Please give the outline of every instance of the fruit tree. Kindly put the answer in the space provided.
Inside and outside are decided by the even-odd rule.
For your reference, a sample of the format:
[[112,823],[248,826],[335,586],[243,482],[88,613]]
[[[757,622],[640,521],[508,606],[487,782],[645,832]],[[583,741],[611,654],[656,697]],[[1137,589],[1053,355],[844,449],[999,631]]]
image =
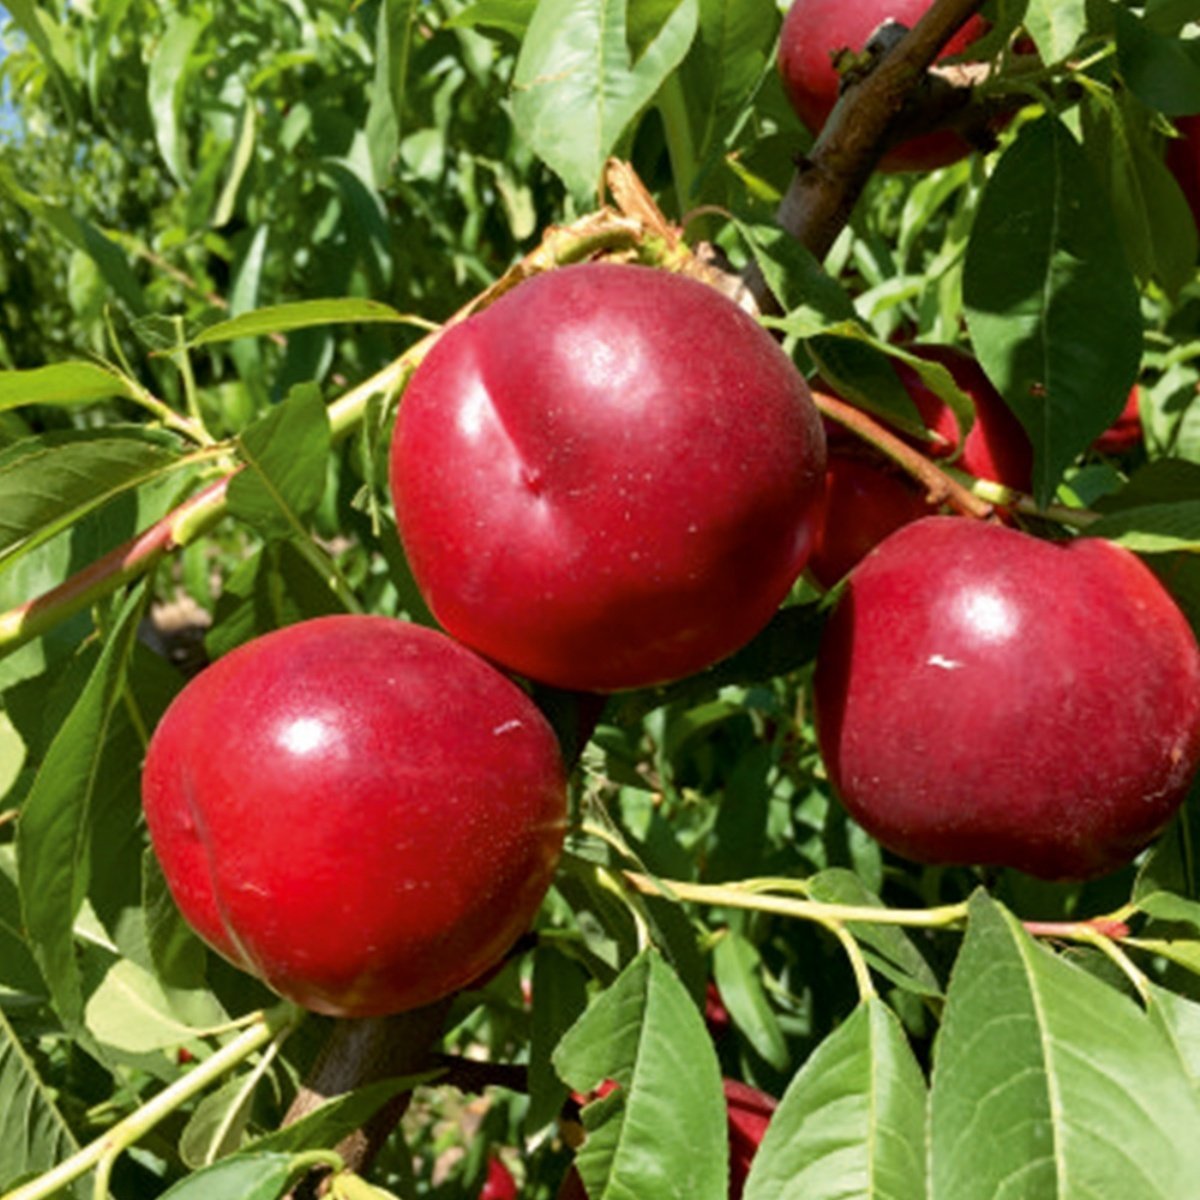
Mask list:
[[9,0],[0,24],[0,1199],[673,1200],[1194,1200],[1200,1175],[1200,236],[1200,10],[1185,0],[580,0]]

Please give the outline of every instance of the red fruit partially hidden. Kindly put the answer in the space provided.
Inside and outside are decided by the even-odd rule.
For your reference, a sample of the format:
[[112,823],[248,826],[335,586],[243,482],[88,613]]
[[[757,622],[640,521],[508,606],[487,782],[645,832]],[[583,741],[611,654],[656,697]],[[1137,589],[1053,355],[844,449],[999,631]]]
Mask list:
[[1103,454],[1120,455],[1128,453],[1143,441],[1143,430],[1140,417],[1140,391],[1136,384],[1129,395],[1125,406],[1113,425],[1095,440],[1092,447]]
[[842,454],[830,453],[827,467],[823,522],[809,562],[809,572],[825,588],[831,587],[854,567],[878,544],[897,529],[928,514],[929,508],[924,495],[908,478],[889,468],[885,462],[859,455]]
[[1182,801],[1200,758],[1200,651],[1184,617],[1154,575],[1132,553],[1096,538],[1055,545],[1003,527],[956,518],[930,516],[893,534],[854,571],[822,638],[815,676],[816,719],[821,750],[832,783],[854,818],[892,851],[921,862],[1010,866],[1047,879],[1081,879],[1105,873],[1130,861],[1168,822]]
[[[778,63],[783,85],[793,109],[814,137],[820,131],[837,101],[841,81],[832,57],[843,48],[859,53],[880,24],[890,19],[911,28],[931,5],[931,0],[795,0],[785,18],[781,32]],[[889,150],[878,167],[883,171],[929,170],[959,160],[973,151],[970,143],[954,130],[940,130],[915,137]],[[941,57],[959,54],[987,30],[987,23],[977,16],[971,18],[946,46]]]
[[565,829],[565,778],[554,732],[526,695],[491,666],[440,633],[381,617],[333,616],[291,626],[244,644],[197,676],[173,702],[152,737],[143,774],[143,802],[152,843],[179,908],[198,933],[221,954],[298,1004],[335,1016],[370,1016],[417,1008],[459,989],[496,962],[531,921],[554,874]]
[[493,1156],[488,1160],[488,1170],[484,1185],[479,1194],[479,1200],[518,1200],[518,1190],[516,1182],[511,1173],[497,1157]]
[[1032,444],[1022,425],[972,356],[952,346],[928,344],[914,344],[904,347],[908,352],[946,368],[959,388],[969,396],[975,407],[975,419],[963,443],[954,413],[944,401],[928,387],[915,369],[902,362],[894,362],[895,369],[927,427],[942,438],[941,443],[922,447],[926,453],[936,458],[951,457],[962,446],[953,465],[980,479],[996,482],[1022,492],[1031,490],[1033,458]]
[[436,617],[452,635],[499,663],[539,680],[577,691],[609,691],[652,684],[694,673],[738,649],[766,624],[803,568],[815,534],[824,467],[824,437],[807,385],[772,337],[728,299],[708,286],[663,271],[618,264],[587,264],[555,270],[528,281],[443,337],[415,374],[400,409],[391,451],[391,478],[399,531],[417,583]]
[[[724,1078],[723,1087],[727,1105],[728,1121],[730,1176],[729,1200],[740,1200],[751,1165],[777,1104],[775,1098],[739,1081]],[[564,1178],[555,1200],[589,1200],[577,1170],[572,1166]],[[616,1085],[609,1081],[597,1091],[597,1096],[610,1092]],[[585,1098],[575,1097],[581,1102]]]
[[1168,140],[1165,153],[1165,162],[1179,185],[1188,203],[1198,227],[1200,227],[1200,114],[1178,117],[1172,119],[1180,137]]

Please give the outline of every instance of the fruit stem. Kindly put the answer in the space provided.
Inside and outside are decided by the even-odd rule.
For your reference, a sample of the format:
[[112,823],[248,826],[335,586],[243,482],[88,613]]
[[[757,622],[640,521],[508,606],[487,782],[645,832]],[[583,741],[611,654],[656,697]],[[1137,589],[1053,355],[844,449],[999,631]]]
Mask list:
[[887,429],[872,417],[844,401],[814,389],[812,394],[817,407],[821,413],[849,430],[885,455],[925,487],[929,504],[935,508],[947,502],[963,515],[981,519],[989,518],[994,512],[992,503],[982,498]]
[[895,909],[862,905],[848,905],[770,895],[761,890],[765,885],[779,891],[779,880],[751,880],[721,885],[710,885],[655,878],[627,870],[624,877],[640,891],[711,905],[767,912],[825,924],[836,923],[878,924],[922,928],[947,929],[963,925],[968,917],[967,902],[924,909]]
[[101,1179],[106,1179],[116,1158],[175,1110],[204,1090],[222,1075],[283,1033],[291,1031],[303,1017],[304,1013],[289,1002],[257,1014],[254,1022],[243,1033],[154,1097],[98,1138],[44,1174],[5,1194],[0,1200],[46,1200],[95,1166]]
[[1082,529],[1100,519],[1101,515],[1091,510],[1058,504],[1039,507],[1032,496],[1017,491],[997,482],[975,478],[960,472],[953,472],[954,476],[960,478],[972,494],[996,506],[1011,509],[1027,515],[1044,517],[1070,527]]

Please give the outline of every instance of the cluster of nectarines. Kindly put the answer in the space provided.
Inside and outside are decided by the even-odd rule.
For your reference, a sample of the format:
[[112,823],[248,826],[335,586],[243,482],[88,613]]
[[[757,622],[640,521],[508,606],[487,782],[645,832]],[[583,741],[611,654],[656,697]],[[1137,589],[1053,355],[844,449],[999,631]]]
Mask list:
[[[310,621],[266,635],[231,652],[188,685],[165,714],[149,747],[142,790],[150,835],[180,910],[211,947],[299,1004],[340,1017],[400,1012],[445,997],[492,969],[534,917],[556,871],[566,824],[566,772],[553,730],[512,674],[560,688],[599,693],[654,685],[702,671],[761,632],[806,569],[824,589],[840,587],[819,651],[814,683],[817,736],[830,781],[852,815],[887,848],[922,862],[1005,865],[1048,878],[1088,878],[1130,862],[1176,812],[1200,759],[1200,650],[1186,621],[1155,576],[1123,548],[1092,538],[1053,544],[1001,524],[932,515],[924,490],[871,450],[822,424],[807,383],[772,336],[719,292],[681,275],[618,263],[587,263],[536,276],[442,336],[410,382],[394,429],[389,472],[398,529],[416,583],[445,634],[389,618],[349,615]],[[930,436],[918,448],[977,478],[1028,491],[1035,451],[1025,431],[970,355],[949,346],[911,345],[912,354],[944,367],[974,403],[975,421],[964,438],[950,408],[901,362],[896,368]],[[855,50],[878,23],[878,6],[797,0],[784,23],[779,66],[796,112],[815,132],[835,103],[839,77],[814,29]],[[941,131],[892,149],[884,169],[928,168],[969,151],[958,134]],[[1138,442],[1137,391],[1098,451],[1123,454]],[[753,1109],[760,1137],[771,1107],[730,1085],[730,1118]],[[912,24],[928,2],[894,0],[886,14]],[[976,18],[946,50],[960,51],[984,30]]]

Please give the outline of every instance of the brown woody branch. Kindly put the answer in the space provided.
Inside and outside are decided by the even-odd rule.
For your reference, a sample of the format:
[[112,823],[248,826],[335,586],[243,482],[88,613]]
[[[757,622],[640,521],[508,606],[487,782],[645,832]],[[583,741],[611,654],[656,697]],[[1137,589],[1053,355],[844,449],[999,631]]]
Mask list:
[[944,125],[947,114],[969,102],[970,90],[943,78],[929,88],[929,106],[921,117],[907,106],[927,76],[930,66],[960,27],[983,6],[984,0],[936,0],[914,27],[896,44],[890,48],[864,77],[849,84],[824,126],[808,157],[802,160],[777,214],[778,223],[822,260],[847,221],[862,190],[890,142],[913,131],[924,120],[932,127],[935,111]]

